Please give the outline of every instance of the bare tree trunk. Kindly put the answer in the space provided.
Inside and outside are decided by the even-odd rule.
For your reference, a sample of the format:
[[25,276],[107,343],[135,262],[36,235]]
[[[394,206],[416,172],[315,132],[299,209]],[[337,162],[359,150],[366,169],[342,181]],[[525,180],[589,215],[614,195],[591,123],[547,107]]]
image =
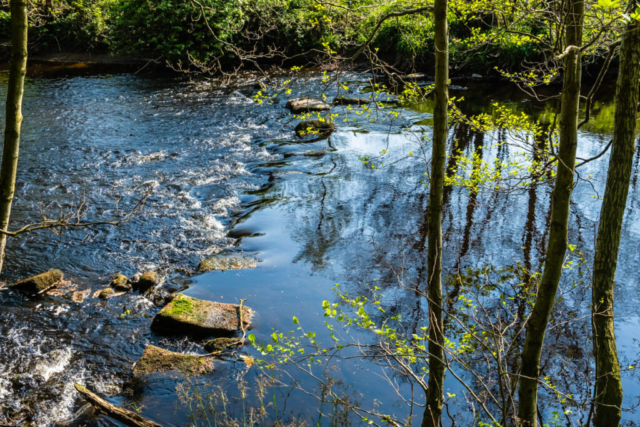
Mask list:
[[441,277],[442,265],[442,212],[448,128],[448,76],[449,58],[447,10],[448,0],[435,0],[434,8],[435,28],[435,55],[436,59],[435,82],[435,100],[431,168],[428,213],[428,257],[427,261],[429,322],[429,375],[426,408],[422,423],[422,427],[436,427],[440,425],[443,401],[443,387],[445,367],[444,363],[443,298]]
[[[0,229],[7,231],[9,222],[15,187],[19,150],[22,115],[22,102],[27,61],[27,35],[28,31],[27,10],[27,0],[11,0],[10,4],[11,10],[11,24],[12,25],[10,71],[8,85],[6,107],[6,118],[4,147],[0,172]],[[0,272],[2,269],[6,244],[6,235],[1,235],[0,240]]]
[[[603,203],[597,237],[595,254],[592,298],[593,308],[593,342],[596,364],[596,401],[594,427],[618,426],[621,418],[621,407],[623,394],[615,339],[614,322],[614,283],[622,225],[630,183],[635,146],[636,112],[639,100],[640,64],[640,22],[630,21],[622,38],[620,54],[620,64],[616,90],[613,142]],[[632,12],[636,9],[636,1],[631,0],[629,5]]]
[[571,194],[573,189],[576,151],[577,147],[577,132],[581,78],[581,54],[579,49],[582,45],[584,9],[584,0],[569,0],[567,7],[565,40],[567,48],[564,60],[564,77],[561,101],[561,112],[559,128],[560,136],[559,156],[557,175],[552,197],[552,207],[549,237],[543,273],[534,307],[527,323],[525,341],[521,358],[521,374],[519,388],[519,397],[518,416],[522,426],[533,427],[537,426],[537,396],[540,361],[545,336],[545,332],[554,303],[562,272],[562,268],[566,253]]

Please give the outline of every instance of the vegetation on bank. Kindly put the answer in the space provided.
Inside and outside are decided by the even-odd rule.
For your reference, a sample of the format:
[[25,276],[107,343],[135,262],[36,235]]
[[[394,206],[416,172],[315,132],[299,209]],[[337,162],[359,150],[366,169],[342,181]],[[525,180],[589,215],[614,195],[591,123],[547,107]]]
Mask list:
[[[383,16],[410,6],[403,1],[385,2],[374,0],[341,0],[334,2],[321,2],[313,0],[192,0],[183,2],[171,0],[63,0],[38,4],[30,13],[29,39],[31,52],[80,51],[137,54],[173,65],[223,63],[234,66],[242,50],[260,58],[260,63],[276,62],[280,64],[285,57],[289,63],[302,63],[332,54],[349,55],[367,39]],[[544,49],[543,43],[555,29],[541,25],[533,16],[523,19],[514,12],[509,0],[498,2],[452,2],[448,12],[451,42],[450,55],[453,66],[469,70],[491,70],[495,67],[512,71],[518,70],[521,63],[539,60]],[[398,16],[384,21],[371,41],[371,47],[381,58],[406,71],[424,69],[434,63],[434,21],[431,12]],[[10,36],[10,11],[6,3],[0,9],[0,37],[7,40]]]

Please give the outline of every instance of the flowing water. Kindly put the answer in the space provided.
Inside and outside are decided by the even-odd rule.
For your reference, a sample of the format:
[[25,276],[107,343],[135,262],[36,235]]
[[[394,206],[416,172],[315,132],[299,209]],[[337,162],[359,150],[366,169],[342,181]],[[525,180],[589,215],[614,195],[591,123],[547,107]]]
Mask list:
[[[28,79],[25,89],[23,135],[13,220],[13,228],[74,212],[82,203],[86,220],[103,220],[132,208],[145,192],[150,192],[145,209],[126,224],[68,230],[60,236],[45,230],[10,240],[3,275],[8,282],[53,268],[64,270],[68,288],[35,301],[8,290],[0,290],[0,424],[13,419],[44,427],[72,419],[83,403],[72,387],[76,381],[164,425],[188,425],[191,412],[178,396],[182,379],[160,374],[133,388],[126,387],[133,364],[149,343],[182,352],[202,353],[202,339],[156,335],[148,328],[159,307],[135,292],[105,301],[90,297],[108,284],[114,272],[158,271],[168,286],[198,298],[235,303],[242,299],[257,312],[253,332],[259,342],[269,342],[272,329],[290,330],[295,315],[308,331],[325,329],[321,301],[338,301],[332,287],[337,283],[352,293],[363,293],[368,282],[385,289],[385,308],[425,325],[426,301],[398,288],[398,278],[424,286],[426,265],[426,208],[428,188],[424,185],[425,161],[412,133],[430,133],[431,107],[428,102],[404,108],[390,105],[386,109],[400,111],[402,120],[373,122],[338,106],[332,111],[358,121],[337,121],[339,130],[329,138],[304,143],[292,134],[296,121],[281,102],[253,102],[257,90],[249,83],[226,84],[130,74],[67,74],[64,70]],[[447,272],[492,265],[499,268],[520,262],[532,270],[540,269],[548,223],[550,186],[545,184],[510,192],[472,191],[453,187],[445,194],[444,259]],[[635,365],[638,349],[638,252],[639,153],[636,158],[617,274],[617,332],[622,365]],[[573,196],[570,239],[590,260],[599,209],[606,171],[607,155],[585,166]],[[472,114],[488,110],[495,101],[543,119],[553,107],[524,98],[514,87],[465,82],[463,110]],[[371,365],[346,362],[334,373],[363,403],[377,400],[384,410],[405,416],[407,411],[396,404],[398,397],[383,379],[366,373]],[[611,82],[596,106],[595,120],[580,133],[579,158],[598,154],[610,140],[612,115]],[[462,124],[451,129],[450,149],[491,159],[513,155],[516,148],[491,146],[491,136],[472,132]],[[588,319],[567,334],[549,344],[545,358],[564,357],[583,365],[588,358]],[[307,396],[282,389],[268,399],[288,421],[296,418],[316,423],[318,402]],[[217,363],[215,373],[196,385],[202,390],[215,386],[236,395],[238,378],[245,378],[252,389],[255,370],[231,361]],[[199,261],[218,252],[239,252],[260,260],[256,269],[194,274]],[[626,421],[640,421],[632,409],[640,394],[637,376],[633,370],[624,373]],[[320,96],[324,86],[321,75],[312,73],[294,83],[291,97],[301,95]],[[580,312],[588,308],[589,291],[584,285],[558,309]],[[366,91],[365,77],[347,75],[351,91]],[[84,419],[89,425],[119,425],[102,416]],[[322,156],[300,156],[296,153],[325,150]],[[446,390],[456,391],[461,388],[449,377]],[[370,156],[377,168],[364,164],[360,156]],[[464,410],[453,410],[464,419]]]

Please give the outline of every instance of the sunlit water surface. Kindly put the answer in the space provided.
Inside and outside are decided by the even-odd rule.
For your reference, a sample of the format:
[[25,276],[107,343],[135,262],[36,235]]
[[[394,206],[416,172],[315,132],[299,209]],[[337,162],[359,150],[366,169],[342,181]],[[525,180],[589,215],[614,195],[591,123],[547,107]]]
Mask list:
[[[82,202],[87,209],[86,220],[104,219],[131,208],[144,192],[152,190],[144,211],[127,224],[66,231],[62,236],[45,231],[10,240],[3,274],[8,281],[54,268],[62,269],[76,291],[96,291],[108,285],[111,274],[153,270],[160,272],[167,284],[198,298],[237,303],[241,298],[257,312],[253,330],[258,342],[269,342],[272,329],[291,331],[294,315],[307,331],[323,331],[322,300],[338,301],[332,286],[338,283],[352,294],[363,293],[371,283],[385,290],[384,308],[418,326],[426,325],[426,301],[398,287],[398,280],[425,286],[427,188],[424,184],[425,161],[412,134],[430,134],[431,103],[406,108],[386,107],[401,112],[401,121],[373,123],[359,115],[356,121],[342,122],[344,108],[334,106],[339,130],[328,139],[301,143],[291,131],[297,122],[284,107],[284,101],[256,104],[253,83],[224,86],[214,83],[127,74],[55,75],[29,79],[25,89],[23,134],[13,228],[72,211]],[[32,419],[35,425],[45,426],[71,419],[82,403],[72,386],[76,381],[165,425],[188,425],[190,410],[180,400],[176,390],[186,379],[170,374],[157,375],[123,393],[134,363],[149,343],[184,352],[202,353],[202,339],[159,336],[149,330],[150,321],[159,308],[140,295],[130,294],[105,301],[89,297],[83,302],[72,302],[72,292],[32,301],[5,289],[0,292],[0,404],[4,417]],[[546,243],[550,188],[546,185],[500,193],[452,188],[445,195],[444,262],[448,272],[493,265],[498,268],[519,263],[538,271]],[[637,354],[639,232],[637,175],[639,154],[634,161],[634,173],[624,227],[617,279],[617,335],[623,366],[634,365]],[[601,201],[592,196],[603,193],[607,155],[585,166],[574,193],[569,241],[590,258]],[[376,400],[384,411],[402,417],[408,415],[385,380],[366,372],[372,365],[343,361],[331,374],[343,381],[367,408]],[[462,108],[471,114],[489,110],[494,102],[503,102],[516,111],[544,118],[553,108],[528,100],[508,85],[467,83]],[[588,361],[590,325],[587,319],[548,342],[545,359],[564,358],[579,367]],[[271,419],[318,421],[317,402],[305,395],[283,389],[267,393]],[[256,369],[239,362],[217,362],[215,374],[190,382],[204,392],[220,387],[232,396],[238,396],[238,380],[243,377],[254,396]],[[607,87],[597,108],[595,121],[580,133],[579,157],[597,155],[609,142],[612,109]],[[460,125],[451,129],[450,149],[488,159],[508,157],[515,147],[494,147],[492,135],[479,135]],[[241,251],[260,260],[256,269],[194,275],[199,260],[222,251]],[[640,420],[632,409],[640,392],[634,370],[624,373],[626,421]],[[585,313],[590,297],[585,284],[559,305],[558,310]],[[320,96],[323,86],[320,75],[310,74],[294,84],[293,95]],[[459,385],[448,376],[446,389],[457,396],[450,411],[466,424],[470,416]],[[366,79],[349,74],[349,86],[356,92],[365,90]],[[324,157],[288,156],[284,154],[326,150]],[[83,421],[95,425],[118,425],[103,416]],[[371,156],[379,167],[371,170],[358,156]],[[579,379],[567,373],[568,389]],[[399,388],[407,396],[410,390],[400,380]],[[416,407],[414,418],[419,421],[422,410]],[[258,353],[245,347],[244,352],[258,357]]]

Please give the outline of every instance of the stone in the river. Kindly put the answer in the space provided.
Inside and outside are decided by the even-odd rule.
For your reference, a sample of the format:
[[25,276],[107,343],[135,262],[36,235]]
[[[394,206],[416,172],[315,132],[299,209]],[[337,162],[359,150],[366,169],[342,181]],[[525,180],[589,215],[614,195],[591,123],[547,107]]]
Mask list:
[[364,98],[340,96],[335,98],[333,102],[334,104],[345,105],[367,105],[373,102],[371,99]]
[[320,100],[304,97],[299,98],[291,99],[287,102],[286,106],[292,113],[296,114],[304,112],[329,110],[330,106],[326,103]]
[[174,352],[151,345],[148,345],[141,358],[133,366],[132,375],[136,378],[155,373],[170,371],[177,371],[187,375],[199,375],[208,373],[214,370],[214,359],[211,357],[206,357],[182,354]]
[[235,270],[253,268],[257,266],[256,260],[242,256],[215,256],[199,262],[198,271],[202,272],[219,271]]
[[111,283],[111,285],[116,291],[123,292],[127,292],[131,290],[133,286],[129,283],[129,279],[125,276],[120,274],[115,277]]
[[106,288],[102,290],[101,290],[99,294],[98,295],[99,298],[105,300],[115,296],[116,293],[115,292],[112,288]]
[[309,120],[298,123],[294,130],[298,136],[302,136],[307,135],[313,133],[324,133],[333,132],[335,129],[335,124],[331,121],[327,119],[317,119],[313,120]]
[[159,279],[157,273],[153,272],[148,272],[143,274],[135,284],[135,287],[141,291],[144,292],[150,289],[159,284]]
[[[165,332],[186,334],[193,333],[221,333],[228,334],[241,330],[240,323],[240,305],[214,302],[194,298],[178,293],[155,317],[151,325],[152,329]],[[254,313],[249,307],[243,306],[242,316],[243,326],[247,330]]]
[[483,79],[483,76],[479,74],[477,74],[475,73],[471,75],[471,77],[472,79],[479,80]]
[[20,281],[11,286],[12,289],[17,290],[31,294],[41,294],[55,287],[63,278],[63,274],[60,270],[55,269]]
[[204,345],[204,349],[209,353],[214,353],[221,352],[225,350],[239,345],[243,342],[242,338],[234,337],[220,337],[207,341]]
[[412,73],[405,76],[404,77],[405,80],[418,80],[425,79],[427,76],[425,74],[421,73]]

